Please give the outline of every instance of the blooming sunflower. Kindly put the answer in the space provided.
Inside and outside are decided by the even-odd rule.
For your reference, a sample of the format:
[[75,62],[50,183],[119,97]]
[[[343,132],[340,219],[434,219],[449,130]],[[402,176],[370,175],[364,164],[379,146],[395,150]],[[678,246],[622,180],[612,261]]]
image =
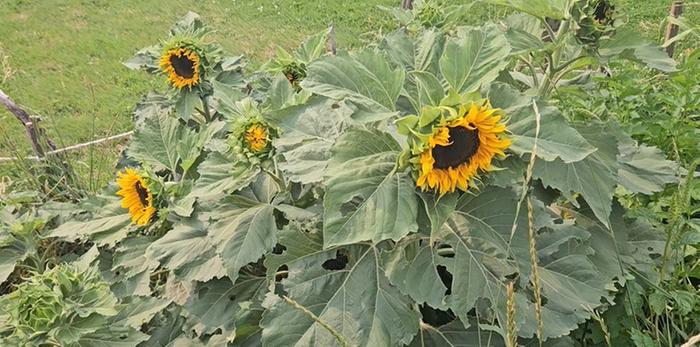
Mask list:
[[487,104],[480,106],[473,103],[469,105],[462,105],[456,110],[451,110],[457,117],[451,120],[443,121],[436,127],[428,138],[425,148],[417,156],[418,176],[416,183],[422,190],[435,189],[442,195],[454,191],[458,188],[464,191],[468,188],[470,181],[478,175],[479,171],[489,171],[491,167],[491,161],[495,155],[505,156],[504,150],[510,146],[510,140],[502,136],[506,131],[506,125],[501,122],[500,110],[492,108]]
[[245,142],[248,148],[252,151],[258,153],[263,151],[267,147],[268,141],[268,131],[266,127],[259,123],[252,123],[246,130],[244,136]]
[[200,66],[201,60],[199,55],[193,49],[180,47],[167,50],[162,56],[160,60],[160,68],[168,75],[168,79],[173,86],[179,89],[187,87],[192,87],[200,83]]
[[123,172],[118,173],[117,183],[120,189],[116,194],[122,197],[121,207],[128,209],[133,223],[142,226],[148,224],[156,211],[153,205],[153,197],[144,178],[134,169],[128,168]]

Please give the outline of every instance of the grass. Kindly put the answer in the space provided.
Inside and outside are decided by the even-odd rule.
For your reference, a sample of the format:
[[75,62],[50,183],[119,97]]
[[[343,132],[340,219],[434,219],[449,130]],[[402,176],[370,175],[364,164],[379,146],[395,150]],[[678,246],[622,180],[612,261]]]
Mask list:
[[[277,45],[287,48],[295,47],[305,36],[323,30],[332,22],[336,28],[339,47],[351,47],[362,43],[366,32],[377,32],[391,27],[391,18],[376,5],[398,6],[401,0],[194,0],[120,0],[54,0],[50,1],[3,0],[0,13],[0,88],[33,113],[41,115],[49,136],[61,147],[130,130],[132,109],[141,96],[154,89],[163,90],[164,82],[142,73],[126,69],[120,64],[138,49],[164,38],[170,25],[189,10],[197,12],[217,31],[214,36],[230,53],[247,55],[255,66],[269,58]],[[669,0],[618,0],[617,8],[651,37],[658,37],[658,25],[668,12]],[[0,130],[7,141],[0,143],[0,155],[30,152],[21,124],[4,110],[0,110]],[[98,158],[97,165],[109,169],[120,148],[118,144],[109,144],[77,155],[79,159]],[[686,14],[695,19],[700,18],[700,0],[687,1]],[[482,7],[475,12],[474,23],[494,15]],[[92,171],[95,161],[91,160],[84,170]],[[459,0],[447,0],[452,3],[465,3]]]

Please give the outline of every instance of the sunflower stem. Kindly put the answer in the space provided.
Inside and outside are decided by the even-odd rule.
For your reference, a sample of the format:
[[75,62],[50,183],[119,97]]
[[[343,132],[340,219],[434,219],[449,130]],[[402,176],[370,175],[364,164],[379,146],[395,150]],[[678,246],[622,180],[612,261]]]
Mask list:
[[212,121],[212,116],[211,114],[208,100],[208,96],[205,95],[200,98],[202,102],[203,114],[205,118],[205,122],[208,123]]

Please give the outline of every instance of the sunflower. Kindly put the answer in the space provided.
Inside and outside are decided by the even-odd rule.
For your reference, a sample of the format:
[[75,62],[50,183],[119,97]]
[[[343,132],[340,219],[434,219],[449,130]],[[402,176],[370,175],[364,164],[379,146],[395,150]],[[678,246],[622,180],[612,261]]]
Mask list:
[[491,162],[494,156],[505,156],[504,150],[510,146],[510,141],[502,136],[506,131],[506,125],[501,122],[500,110],[491,108],[488,103],[482,106],[473,103],[469,105],[462,105],[456,110],[450,109],[457,117],[448,121],[443,120],[434,130],[428,138],[424,150],[417,155],[418,177],[415,184],[423,190],[434,189],[442,195],[459,189],[466,191],[472,179],[476,177],[480,171],[489,171],[491,167]]
[[189,48],[181,48],[168,49],[160,60],[160,66],[163,71],[168,74],[168,79],[174,87],[181,89],[185,87],[192,87],[196,85],[200,82],[200,56],[193,50]]
[[258,153],[263,151],[267,147],[268,141],[268,132],[266,127],[259,123],[253,123],[246,129],[244,137],[247,147],[252,151]]
[[128,168],[123,172],[118,173],[117,183],[120,189],[116,194],[122,197],[121,207],[128,209],[133,223],[142,226],[148,224],[156,211],[153,205],[153,197],[144,178],[134,169]]

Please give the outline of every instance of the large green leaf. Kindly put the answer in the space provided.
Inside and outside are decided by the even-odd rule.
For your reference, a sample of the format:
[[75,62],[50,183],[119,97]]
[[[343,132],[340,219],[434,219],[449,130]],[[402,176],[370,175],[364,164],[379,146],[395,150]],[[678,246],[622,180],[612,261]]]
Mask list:
[[635,193],[649,194],[663,190],[666,184],[678,182],[678,172],[679,168],[676,162],[668,160],[662,151],[655,147],[651,147],[644,145],[637,145],[631,138],[627,138],[620,142],[619,151],[619,156],[620,166],[618,172],[620,185],[629,191]]
[[[117,195],[109,196],[102,195],[86,200],[79,205],[79,211],[84,214],[77,214],[73,219],[62,224],[49,233],[50,236],[64,238],[70,240],[76,240],[80,238],[86,237],[100,245],[113,245],[127,236],[131,223],[130,216],[128,210],[121,208],[119,199]],[[106,192],[108,194],[113,190],[111,189]]]
[[426,29],[418,34],[415,39],[411,38],[404,30],[398,30],[384,37],[381,47],[388,55],[393,62],[408,71],[421,71],[439,75],[439,60],[444,48],[444,36],[439,31],[431,29]]
[[275,208],[271,203],[246,196],[237,194],[226,198],[212,208],[213,212],[209,216],[211,223],[208,229],[208,233],[212,244],[216,245],[217,253],[222,259],[228,275],[232,282],[236,280],[240,268],[249,263],[256,261],[273,248],[276,243],[276,235],[277,229],[273,213]]
[[270,254],[265,257],[264,264],[267,270],[268,277],[272,278],[283,265],[313,253],[320,252],[323,248],[322,236],[319,230],[312,227],[310,231],[299,223],[292,222],[286,226],[278,235],[278,243],[286,248],[281,254]]
[[556,19],[564,19],[570,17],[570,9],[577,0],[480,0],[487,3],[507,6],[521,12],[525,12],[541,19],[549,18]]
[[498,347],[505,346],[504,339],[497,333],[485,330],[480,330],[476,324],[467,329],[464,326],[458,319],[449,323],[439,327],[434,327],[427,324],[422,324],[419,333],[409,347],[443,347],[447,346],[460,347]]
[[[464,195],[459,201],[456,211],[445,226],[445,240],[454,250],[454,257],[443,260],[448,262],[448,269],[453,275],[451,293],[447,298],[448,305],[466,322],[468,313],[483,298],[487,298],[499,322],[505,322],[505,284],[516,277],[516,317],[519,336],[531,336],[536,330],[534,307],[528,283],[532,280],[528,236],[527,209],[523,205],[518,215],[518,197],[510,190],[498,188],[486,188],[476,196]],[[584,242],[588,235],[571,233],[553,227],[552,219],[545,214],[544,206],[534,200],[535,230],[546,227],[537,233],[538,272],[543,298],[542,314],[544,325],[543,333],[545,337],[561,336],[576,328],[578,324],[589,318],[590,312],[580,308],[585,307],[595,308],[600,305],[601,298],[609,296],[606,286],[616,274],[599,271],[589,257],[593,252]],[[514,222],[516,227],[511,240]]]
[[281,134],[273,143],[276,148],[286,161],[280,163],[280,167],[287,175],[290,180],[306,184],[322,181],[324,171],[331,154],[330,150],[335,140],[348,124],[353,109],[344,104],[328,99],[316,97],[304,105],[294,106],[272,113],[269,117],[272,123],[281,129]]
[[494,25],[489,25],[479,28],[469,28],[460,31],[458,37],[447,41],[443,54],[440,60],[440,69],[443,76],[454,90],[459,93],[476,91],[483,85],[493,81],[509,61],[505,58],[510,53],[510,47],[502,32]]
[[415,243],[411,243],[406,246],[397,246],[392,252],[388,253],[383,256],[383,265],[387,276],[393,284],[419,304],[425,303],[434,308],[446,309],[446,304],[444,298],[448,288],[443,284],[437,271],[437,267],[445,265],[442,257],[437,256],[428,246],[417,247]]
[[111,323],[118,326],[128,326],[137,329],[141,329],[142,325],[147,323],[159,312],[169,305],[170,301],[148,296],[145,297],[136,296],[127,298],[120,303],[124,305],[120,310],[118,314]]
[[219,328],[228,339],[232,339],[236,328],[236,315],[243,309],[240,304],[262,295],[267,291],[265,277],[241,276],[234,285],[228,278],[215,279],[205,283],[196,284],[195,292],[183,307],[193,315],[197,324],[196,329],[199,335],[215,333]]
[[597,254],[591,259],[602,272],[614,274],[620,284],[624,285],[627,279],[626,274],[633,269],[639,274],[643,274],[647,279],[655,283],[658,276],[658,267],[667,236],[662,231],[642,219],[629,219],[624,217],[624,209],[616,200],[613,204],[611,216],[611,228],[608,228],[597,219],[589,206],[584,206],[580,211],[572,211],[576,220],[576,227],[588,230],[591,235],[591,244]]
[[[402,69],[392,69],[384,56],[370,50],[366,50],[352,55],[344,54],[336,56],[324,57],[312,63],[308,68],[308,75],[301,84],[305,90],[337,100],[346,99],[351,101],[367,112],[383,118],[393,115],[395,110],[395,105],[402,87],[405,74]],[[366,120],[377,120],[372,117],[365,115]]]
[[353,243],[366,240],[377,242],[387,239],[397,240],[409,233],[417,230],[416,218],[418,207],[414,181],[405,174],[395,172],[397,157],[401,149],[397,142],[388,134],[357,129],[351,129],[338,139],[333,149],[333,156],[328,168],[327,190],[324,200],[324,243],[326,247]]
[[555,188],[570,196],[574,193],[581,193],[596,215],[606,226],[610,226],[610,216],[613,194],[618,181],[618,174],[619,164],[617,160],[618,148],[616,137],[620,130],[616,124],[612,123],[604,124],[592,123],[586,126],[579,126],[578,131],[598,150],[582,160],[571,163],[566,163],[559,159],[550,162],[536,161],[533,176],[540,179],[544,185]]
[[191,195],[202,201],[216,201],[222,196],[240,189],[248,185],[259,173],[259,168],[251,165],[245,161],[238,161],[234,155],[228,153],[228,147],[222,144],[223,148],[210,152],[207,157],[199,166],[199,172],[200,176],[192,187]]
[[225,122],[217,122],[204,126],[198,133],[181,124],[179,120],[167,114],[168,113],[155,113],[144,120],[143,126],[136,129],[129,151],[130,156],[153,168],[158,171],[167,169],[172,173],[181,172],[186,173],[199,156],[205,144],[219,131],[225,126]]
[[542,102],[537,102],[537,108],[540,114],[540,128],[538,137],[536,130],[537,126],[535,109],[532,98],[522,95],[506,84],[495,83],[490,87],[489,98],[493,106],[504,109],[508,118],[507,129],[511,132],[512,144],[509,150],[521,155],[531,153],[535,142],[537,143],[537,156],[547,161],[551,161],[558,158],[567,163],[581,160],[596,150],[577,130],[570,125],[566,119],[557,109]]
[[[409,343],[418,330],[419,314],[413,307],[408,299],[389,283],[381,268],[379,251],[372,247],[362,247],[356,246],[346,251],[331,250],[315,252],[288,263],[289,276],[281,282],[287,295],[293,302],[311,312],[323,325],[316,321],[306,312],[275,295],[269,295],[264,304],[268,310],[264,315],[261,324],[263,328],[263,346],[337,346],[341,344],[338,339],[351,346],[396,346]],[[329,260],[335,262],[333,269],[326,269]],[[327,328],[332,329],[338,337],[334,337]]]
[[158,261],[165,268],[175,271],[176,277],[187,280],[205,281],[223,276],[225,271],[222,259],[216,254],[215,249],[207,235],[206,225],[195,217],[182,220],[176,223],[172,230],[168,231],[164,236],[151,244],[146,251],[146,259]]
[[616,31],[615,36],[601,40],[599,52],[602,57],[610,59],[619,56],[643,63],[652,68],[665,72],[672,72],[677,70],[676,66],[677,62],[666,54],[662,48],[652,43],[646,39],[638,32],[629,28],[623,28]]

